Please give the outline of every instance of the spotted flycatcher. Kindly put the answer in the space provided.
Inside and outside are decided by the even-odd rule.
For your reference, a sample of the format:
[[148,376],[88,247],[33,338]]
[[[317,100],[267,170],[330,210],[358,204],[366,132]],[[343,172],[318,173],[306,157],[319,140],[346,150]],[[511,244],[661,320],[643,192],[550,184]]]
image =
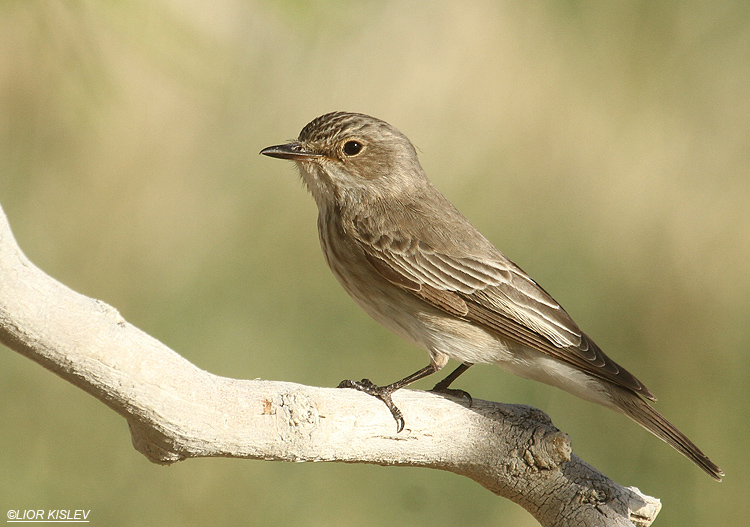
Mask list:
[[264,155],[295,161],[306,185],[319,207],[318,230],[326,261],[342,286],[367,314],[403,338],[428,352],[431,364],[404,379],[382,387],[368,381],[343,381],[340,386],[359,389],[382,399],[393,414],[400,432],[404,425],[402,413],[391,401],[392,392],[443,368],[450,358],[460,362],[459,367],[434,387],[439,391],[450,391],[449,385],[473,363],[494,363],[519,376],[543,382],[625,414],[697,464],[717,481],[724,474],[699,448],[644,400],[656,398],[638,379],[606,356],[549,294],[491,244],[429,181],[417,158],[415,148],[403,134],[384,121],[361,114],[338,112],[320,116],[305,126],[295,142],[262,149]]

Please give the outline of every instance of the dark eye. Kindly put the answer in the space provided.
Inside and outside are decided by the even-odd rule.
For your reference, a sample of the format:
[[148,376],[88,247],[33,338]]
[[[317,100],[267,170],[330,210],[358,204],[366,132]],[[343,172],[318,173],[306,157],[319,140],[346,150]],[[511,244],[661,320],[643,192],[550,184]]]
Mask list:
[[355,156],[360,153],[364,146],[359,142],[355,140],[350,140],[345,143],[343,147],[344,153],[348,156]]

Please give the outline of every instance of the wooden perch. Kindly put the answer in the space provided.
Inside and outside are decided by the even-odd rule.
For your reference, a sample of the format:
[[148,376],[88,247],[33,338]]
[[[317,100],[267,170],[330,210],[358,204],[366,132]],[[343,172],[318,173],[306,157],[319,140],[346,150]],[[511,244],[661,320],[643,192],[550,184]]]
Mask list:
[[555,428],[544,413],[528,406],[500,404],[475,399],[470,409],[465,403],[426,392],[404,389],[395,393],[394,400],[406,416],[407,428],[399,434],[389,412],[379,400],[354,390],[310,387],[291,383],[223,378],[201,370],[161,343],[125,321],[114,308],[101,301],[82,296],[42,272],[27,259],[16,244],[4,213],[0,208],[0,341],[96,397],[128,420],[134,447],[154,463],[168,464],[192,457],[220,456],[283,461],[331,461],[429,467],[469,477],[496,494],[520,504],[544,526],[650,526],[661,508],[659,500],[615,483],[573,454],[567,436]]

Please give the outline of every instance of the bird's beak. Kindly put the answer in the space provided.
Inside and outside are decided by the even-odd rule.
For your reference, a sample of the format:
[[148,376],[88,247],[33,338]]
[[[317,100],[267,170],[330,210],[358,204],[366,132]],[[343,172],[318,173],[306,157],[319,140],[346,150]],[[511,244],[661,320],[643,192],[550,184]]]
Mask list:
[[310,160],[316,158],[322,157],[321,155],[310,151],[302,144],[296,141],[291,143],[267,147],[260,151],[261,154],[276,158],[293,160],[298,161]]

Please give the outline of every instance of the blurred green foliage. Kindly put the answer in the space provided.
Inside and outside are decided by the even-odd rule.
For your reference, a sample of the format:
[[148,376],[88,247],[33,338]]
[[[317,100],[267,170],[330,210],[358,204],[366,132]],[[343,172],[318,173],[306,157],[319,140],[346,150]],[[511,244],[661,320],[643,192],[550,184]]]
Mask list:
[[[314,205],[301,187],[293,166],[257,156],[259,149],[294,137],[310,119],[332,110],[361,111],[390,121],[412,139],[432,180],[487,236],[553,294],[613,358],[635,373],[661,398],[657,406],[727,472],[725,483],[717,484],[661,442],[617,414],[486,366],[473,369],[458,384],[478,398],[538,405],[569,435],[578,454],[618,481],[663,499],[658,526],[739,525],[750,516],[747,442],[750,363],[750,3],[742,1],[386,2],[123,1],[119,2],[5,2],[0,5],[0,199],[22,248],[37,265],[73,289],[112,304],[129,320],[207,370],[230,377],[284,380],[323,386],[365,376],[384,384],[426,365],[426,355],[395,338],[357,310],[326,269],[316,238]],[[211,459],[192,460],[166,468],[152,465],[132,449],[126,423],[102,404],[4,347],[0,357],[0,504],[5,509],[91,508],[92,525],[536,525],[528,513],[461,477],[429,470],[328,464],[302,465]]]

